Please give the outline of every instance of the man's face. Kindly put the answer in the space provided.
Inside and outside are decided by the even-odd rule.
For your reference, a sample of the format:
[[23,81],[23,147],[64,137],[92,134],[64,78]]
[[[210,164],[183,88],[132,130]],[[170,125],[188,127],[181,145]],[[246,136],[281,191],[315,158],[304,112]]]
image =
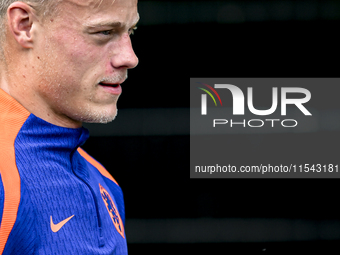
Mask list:
[[131,45],[130,35],[139,18],[137,10],[137,0],[64,0],[58,5],[59,11],[47,18],[35,31],[37,40],[34,50],[36,66],[32,66],[37,74],[37,81],[34,87],[38,97],[42,99],[49,111],[55,114],[58,118],[73,122],[98,122],[105,123],[113,120],[117,113],[116,103],[121,92],[120,84],[127,78],[127,69],[133,68],[139,63]]

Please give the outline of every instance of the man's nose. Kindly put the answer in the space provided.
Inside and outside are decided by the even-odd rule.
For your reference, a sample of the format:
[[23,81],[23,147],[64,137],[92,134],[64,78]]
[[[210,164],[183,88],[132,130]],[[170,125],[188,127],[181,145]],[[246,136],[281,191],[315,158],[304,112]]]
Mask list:
[[124,68],[129,69],[133,68],[137,66],[139,61],[132,47],[130,36],[126,33],[121,37],[115,46],[118,47],[114,49],[115,54],[111,57],[111,64],[115,69]]

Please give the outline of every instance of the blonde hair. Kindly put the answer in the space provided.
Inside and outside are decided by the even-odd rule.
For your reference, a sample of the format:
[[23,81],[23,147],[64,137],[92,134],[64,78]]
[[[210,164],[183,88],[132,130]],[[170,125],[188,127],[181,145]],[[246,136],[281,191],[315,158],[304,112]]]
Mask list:
[[[35,8],[38,13],[43,12],[44,17],[48,12],[49,14],[50,10],[54,9],[55,5],[61,1],[55,0],[22,0],[19,2],[23,2],[26,3]],[[0,0],[0,17],[2,20],[5,16],[8,8],[12,3],[17,2],[19,1],[17,0]]]

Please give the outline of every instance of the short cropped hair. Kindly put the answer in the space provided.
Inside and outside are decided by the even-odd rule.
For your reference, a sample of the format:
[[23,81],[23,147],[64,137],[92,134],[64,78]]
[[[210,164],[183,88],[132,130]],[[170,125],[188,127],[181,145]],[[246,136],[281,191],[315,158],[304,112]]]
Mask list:
[[[19,2],[23,2],[28,4],[35,8],[38,12],[38,13],[43,12],[43,15],[45,15],[49,12],[48,11],[52,10],[59,1],[57,0],[22,0]],[[5,16],[8,8],[12,3],[19,1],[17,0],[0,0],[0,17],[2,20]]]

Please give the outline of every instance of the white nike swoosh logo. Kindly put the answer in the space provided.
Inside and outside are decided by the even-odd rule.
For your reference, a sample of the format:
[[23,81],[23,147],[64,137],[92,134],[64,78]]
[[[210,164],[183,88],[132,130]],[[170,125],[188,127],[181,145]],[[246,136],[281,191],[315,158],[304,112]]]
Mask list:
[[52,216],[50,216],[50,223],[51,229],[53,232],[57,232],[73,217],[75,216],[73,215],[56,224],[53,223]]

